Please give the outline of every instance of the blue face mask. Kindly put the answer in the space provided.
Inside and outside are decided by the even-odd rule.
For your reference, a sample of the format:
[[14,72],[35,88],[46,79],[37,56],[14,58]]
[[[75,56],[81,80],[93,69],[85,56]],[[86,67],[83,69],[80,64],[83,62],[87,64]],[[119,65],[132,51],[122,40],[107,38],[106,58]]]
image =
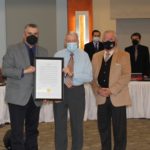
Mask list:
[[76,49],[77,50],[78,47],[77,42],[71,42],[67,43],[67,50],[73,53]]

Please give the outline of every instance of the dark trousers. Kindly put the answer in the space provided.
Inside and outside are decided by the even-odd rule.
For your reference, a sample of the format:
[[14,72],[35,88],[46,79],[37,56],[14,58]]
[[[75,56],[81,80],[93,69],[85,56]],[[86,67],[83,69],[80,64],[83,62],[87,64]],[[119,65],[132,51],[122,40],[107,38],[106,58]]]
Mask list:
[[[12,132],[11,139],[12,150],[38,150],[37,135],[38,137],[38,127],[39,117],[40,107],[38,107],[34,104],[32,96],[31,96],[29,101],[26,106],[22,106],[11,104],[9,104],[9,108],[11,125]],[[24,123],[25,125],[25,138],[24,135]]]
[[109,97],[106,101],[106,103],[102,105],[98,105],[98,110],[97,114],[98,122],[98,127],[101,139],[102,149],[103,150],[110,150],[112,149],[111,138],[111,119],[112,121],[113,130],[114,140],[114,150],[124,150],[126,149],[127,133],[127,129],[126,112],[126,108],[125,106],[119,107],[114,107],[111,102]]
[[54,110],[55,128],[55,146],[56,150],[67,150],[67,122],[68,110],[69,108],[70,115],[70,119],[72,138],[72,150],[81,150],[83,146],[83,122],[85,107],[85,96],[84,87],[82,86],[78,87],[73,87],[69,89],[66,87],[65,86],[64,93],[64,99],[62,102],[58,103],[54,103]]

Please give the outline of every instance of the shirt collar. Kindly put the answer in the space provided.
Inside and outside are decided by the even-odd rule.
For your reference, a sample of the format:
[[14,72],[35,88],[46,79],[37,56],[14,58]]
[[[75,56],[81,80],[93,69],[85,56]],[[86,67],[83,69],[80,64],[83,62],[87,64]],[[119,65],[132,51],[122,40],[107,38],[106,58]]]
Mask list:
[[94,46],[95,44],[99,44],[99,41],[93,41]]
[[30,50],[28,49],[36,49],[36,46],[34,46],[31,48],[29,46],[27,43],[24,43],[27,49]]
[[109,52],[110,56],[112,56],[114,52],[114,49],[112,49],[108,51],[104,50],[104,55],[107,55],[105,54]]
[[107,56],[107,55],[109,51],[109,58],[113,55],[114,51],[114,49],[112,49],[108,51],[104,50],[104,60]]
[[[78,53],[79,49],[77,48],[78,49],[74,51],[73,54],[76,55]],[[70,55],[72,53],[70,51],[66,49],[66,53]]]

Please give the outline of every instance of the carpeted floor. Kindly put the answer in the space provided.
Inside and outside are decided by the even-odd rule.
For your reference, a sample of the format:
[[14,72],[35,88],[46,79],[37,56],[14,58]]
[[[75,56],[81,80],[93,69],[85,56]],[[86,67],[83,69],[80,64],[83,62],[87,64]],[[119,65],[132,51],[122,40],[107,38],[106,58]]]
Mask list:
[[[127,150],[150,150],[150,120],[144,119],[128,119],[128,139]],[[98,131],[97,130],[97,126],[96,121],[88,121],[84,122],[84,146],[83,150],[99,150],[101,149]],[[55,150],[54,145],[54,124],[52,123],[40,123],[39,128],[40,132],[39,139],[39,150]],[[6,125],[2,128],[0,128],[0,150],[5,150],[4,146],[2,141],[4,134],[10,127],[9,125]],[[68,150],[70,150],[71,144],[71,135],[69,125],[68,123],[68,135],[69,143]]]

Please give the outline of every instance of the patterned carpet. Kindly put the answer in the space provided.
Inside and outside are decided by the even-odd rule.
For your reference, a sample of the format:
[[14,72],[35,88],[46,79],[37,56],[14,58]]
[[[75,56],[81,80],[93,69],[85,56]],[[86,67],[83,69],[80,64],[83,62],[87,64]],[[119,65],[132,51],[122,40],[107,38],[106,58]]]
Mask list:
[[[128,119],[128,139],[127,150],[150,150],[150,120],[144,119]],[[99,134],[98,134],[96,121],[86,121],[84,124],[84,146],[83,150],[100,150],[100,145]],[[40,123],[39,128],[40,132],[39,139],[39,150],[55,150],[54,145],[54,124],[52,123]],[[0,150],[5,150],[4,146],[2,141],[4,134],[10,127],[9,125],[6,125],[2,128],[0,128]],[[68,150],[70,150],[71,144],[71,135],[69,126],[69,122],[68,125],[68,136],[69,141]]]

